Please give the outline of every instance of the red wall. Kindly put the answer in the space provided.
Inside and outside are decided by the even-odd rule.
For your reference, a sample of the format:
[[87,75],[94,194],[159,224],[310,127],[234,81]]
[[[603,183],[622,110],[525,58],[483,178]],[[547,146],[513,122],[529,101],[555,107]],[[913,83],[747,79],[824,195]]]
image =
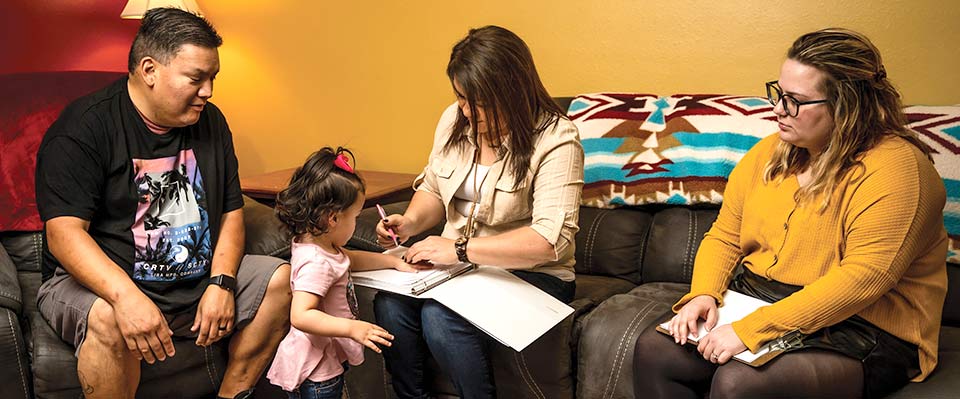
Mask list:
[[127,0],[2,0],[0,7],[0,74],[22,72],[80,70],[125,71],[129,48],[139,26],[139,20],[123,20],[119,16]]

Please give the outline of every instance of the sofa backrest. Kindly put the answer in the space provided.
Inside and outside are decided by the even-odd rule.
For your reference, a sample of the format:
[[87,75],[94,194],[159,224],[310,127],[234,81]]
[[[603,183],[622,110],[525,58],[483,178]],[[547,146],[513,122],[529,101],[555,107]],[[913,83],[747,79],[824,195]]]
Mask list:
[[705,233],[712,225],[717,216],[717,207],[661,206],[651,205],[630,208],[604,209],[581,207],[579,222],[580,230],[576,237],[576,272],[583,274],[617,277],[630,281],[635,284],[650,282],[668,282],[689,283],[692,276],[694,258]]

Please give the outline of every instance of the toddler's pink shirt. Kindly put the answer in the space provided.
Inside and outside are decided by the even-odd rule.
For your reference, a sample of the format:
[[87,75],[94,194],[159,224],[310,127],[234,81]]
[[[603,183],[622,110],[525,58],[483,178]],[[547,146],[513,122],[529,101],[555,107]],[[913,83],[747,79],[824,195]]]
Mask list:
[[[363,362],[363,347],[358,343],[348,338],[319,336],[303,332],[291,326],[290,330],[280,344],[275,358],[267,375],[269,381],[287,391],[294,391],[305,380],[319,382],[331,379],[343,373],[343,361],[355,366]],[[291,290],[308,292],[323,297],[320,310],[332,316],[351,319],[355,319],[348,300],[348,294],[353,295],[349,277],[350,260],[345,253],[331,254],[316,245],[293,242],[291,250]]]

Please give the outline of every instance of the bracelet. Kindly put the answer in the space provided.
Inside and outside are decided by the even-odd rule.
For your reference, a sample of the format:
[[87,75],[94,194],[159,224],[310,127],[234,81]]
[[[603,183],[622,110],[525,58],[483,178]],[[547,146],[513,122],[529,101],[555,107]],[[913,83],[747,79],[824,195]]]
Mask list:
[[468,258],[467,253],[467,244],[469,240],[469,237],[463,236],[457,239],[454,244],[457,257],[460,262],[471,263]]

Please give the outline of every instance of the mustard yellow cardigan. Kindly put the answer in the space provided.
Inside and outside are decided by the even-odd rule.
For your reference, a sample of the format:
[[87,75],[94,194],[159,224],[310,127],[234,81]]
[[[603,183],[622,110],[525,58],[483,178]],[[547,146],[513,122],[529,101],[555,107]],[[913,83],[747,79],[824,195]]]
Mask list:
[[939,330],[946,289],[946,236],[942,216],[946,191],[940,177],[924,154],[905,140],[895,137],[886,138],[862,157],[863,172],[849,173],[833,191],[830,205],[823,213],[818,212],[820,199],[798,205],[793,197],[799,186],[795,176],[767,184],[762,181],[763,170],[780,138],[775,134],[762,140],[747,153],[731,174],[718,218],[706,235],[696,256],[691,291],[673,306],[675,311],[695,296],[709,295],[720,301],[739,261],[756,274],[787,284],[803,286],[801,290],[732,324],[734,331],[748,348],[755,352],[763,343],[795,330],[809,333],[857,315],[895,336],[918,346],[921,373],[914,381],[921,381],[936,367]]

